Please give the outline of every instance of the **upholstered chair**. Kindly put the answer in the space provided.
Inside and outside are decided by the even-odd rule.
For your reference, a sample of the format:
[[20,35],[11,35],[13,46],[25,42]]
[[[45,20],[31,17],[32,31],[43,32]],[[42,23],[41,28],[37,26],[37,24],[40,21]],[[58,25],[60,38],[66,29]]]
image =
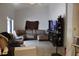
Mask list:
[[26,36],[25,34],[25,39],[37,39],[36,29],[37,31],[39,26],[39,21],[26,21],[25,28]]

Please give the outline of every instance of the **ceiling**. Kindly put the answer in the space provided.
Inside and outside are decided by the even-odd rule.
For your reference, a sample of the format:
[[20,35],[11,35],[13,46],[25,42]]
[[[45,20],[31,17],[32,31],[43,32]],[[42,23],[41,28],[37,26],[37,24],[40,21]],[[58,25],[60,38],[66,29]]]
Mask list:
[[35,7],[35,6],[39,7],[42,6],[46,6],[50,4],[48,3],[0,3],[0,6],[12,6],[10,7],[17,9],[15,10],[20,9],[30,7]]

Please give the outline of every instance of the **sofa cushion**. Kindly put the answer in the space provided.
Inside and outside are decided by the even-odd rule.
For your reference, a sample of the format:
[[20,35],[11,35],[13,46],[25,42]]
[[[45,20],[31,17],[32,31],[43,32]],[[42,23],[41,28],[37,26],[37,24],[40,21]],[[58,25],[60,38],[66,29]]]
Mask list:
[[31,35],[35,35],[36,34],[36,30],[26,30],[26,34]]
[[26,34],[30,35],[34,32],[32,30],[26,30]]
[[46,31],[44,30],[36,30],[36,33],[40,35],[41,34],[46,34]]

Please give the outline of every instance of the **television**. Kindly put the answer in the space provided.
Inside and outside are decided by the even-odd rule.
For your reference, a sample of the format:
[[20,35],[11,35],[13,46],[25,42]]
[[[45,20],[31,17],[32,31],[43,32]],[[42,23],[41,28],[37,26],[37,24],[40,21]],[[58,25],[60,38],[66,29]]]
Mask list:
[[58,24],[57,20],[49,20],[49,31],[53,31],[57,30],[57,24]]

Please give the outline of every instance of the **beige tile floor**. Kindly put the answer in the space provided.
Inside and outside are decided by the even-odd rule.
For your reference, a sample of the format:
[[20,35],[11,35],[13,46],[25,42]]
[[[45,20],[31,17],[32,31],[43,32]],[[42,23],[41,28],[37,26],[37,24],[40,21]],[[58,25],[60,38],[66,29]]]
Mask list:
[[[28,41],[24,41],[24,45],[29,46],[35,46],[37,51],[37,56],[51,56],[52,53],[55,53],[56,49],[55,51],[55,48],[50,41],[44,41],[32,40],[26,40]],[[59,47],[58,49],[58,53],[62,54],[60,55],[65,55],[64,52],[64,48],[63,47]]]

